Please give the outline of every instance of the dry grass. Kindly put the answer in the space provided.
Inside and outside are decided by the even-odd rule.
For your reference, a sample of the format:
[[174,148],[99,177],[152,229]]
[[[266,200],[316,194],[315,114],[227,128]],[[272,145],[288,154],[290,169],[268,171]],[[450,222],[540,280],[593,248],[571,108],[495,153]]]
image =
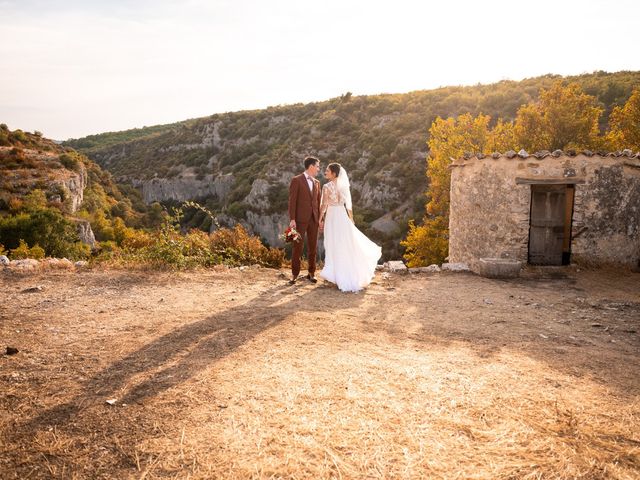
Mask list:
[[[50,272],[31,275],[3,274],[0,298],[0,338],[21,350],[18,355],[0,357],[0,468],[3,478],[364,478],[640,479],[640,278],[639,274],[594,271],[556,275],[541,279],[539,272],[510,283],[461,274],[380,278],[363,294],[342,294],[327,285],[300,284],[290,288],[277,271],[262,269],[184,273],[106,271]],[[21,293],[33,284],[44,287],[37,293]]]

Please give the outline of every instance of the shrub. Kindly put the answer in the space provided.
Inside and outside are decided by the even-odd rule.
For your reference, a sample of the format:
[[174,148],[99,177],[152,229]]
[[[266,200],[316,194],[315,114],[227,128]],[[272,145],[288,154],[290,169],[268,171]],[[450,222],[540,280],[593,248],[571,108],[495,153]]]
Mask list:
[[280,268],[284,260],[284,251],[280,249],[269,248],[263,245],[259,238],[254,236],[250,236],[242,226],[238,224],[232,229],[223,228],[212,233],[210,237],[211,250],[218,254],[233,264],[244,265],[259,264],[270,267]]
[[24,259],[29,258],[29,254],[30,250],[28,246],[24,240],[20,239],[19,244],[16,248],[10,250],[9,255],[11,259]]
[[67,246],[66,253],[65,257],[76,260],[84,260],[88,259],[91,255],[91,248],[89,245],[82,242],[76,242]]
[[59,212],[53,209],[48,208],[34,212],[12,215],[0,219],[0,243],[11,249],[18,248],[21,240],[31,245],[39,244],[44,250],[46,255],[60,258],[64,257],[76,259],[86,258],[87,250],[79,241],[76,224],[68,220]]
[[20,239],[18,247],[10,251],[10,257],[13,259],[23,259],[30,258],[39,260],[45,258],[45,250],[36,243],[33,247],[29,248],[28,244],[24,240]]
[[44,191],[38,189],[34,189],[26,195],[23,199],[23,209],[27,211],[35,211],[46,208],[47,203],[47,199]]
[[8,207],[9,211],[14,212],[18,212],[22,210],[23,208],[23,201],[17,197],[11,197],[8,202]]
[[230,204],[227,208],[227,213],[231,216],[238,219],[242,219],[246,218],[247,203],[237,201]]
[[24,160],[25,157],[23,148],[18,147],[13,147],[10,151],[10,155],[16,159],[17,160]]
[[424,225],[416,226],[413,221],[409,221],[409,230],[405,240],[401,241],[401,245],[407,249],[404,255],[409,267],[414,267],[427,266],[433,264],[441,264],[445,259],[448,254],[448,225],[446,225],[444,217],[436,217],[432,219],[426,219]]
[[125,235],[121,245],[124,249],[135,250],[150,246],[154,240],[152,235],[142,230],[128,229]]
[[14,141],[17,141],[23,143],[28,143],[29,140],[26,134],[21,130],[17,129],[18,130],[13,131],[10,135]]
[[92,220],[90,221],[92,229],[94,233],[96,240],[101,241],[110,241],[115,240],[115,235],[113,226],[110,220],[106,218],[104,212],[100,210],[96,212]]
[[82,162],[78,158],[77,154],[69,153],[64,153],[59,156],[59,162],[66,168],[77,172],[81,170],[82,166]]
[[210,266],[223,263],[234,265],[246,265],[257,264],[279,268],[284,261],[284,250],[265,247],[259,238],[248,234],[240,224],[233,229],[220,229],[210,235],[198,229],[193,229],[184,235],[180,231],[180,225],[184,215],[184,208],[194,208],[205,215],[208,222],[216,222],[214,216],[208,209],[193,202],[186,202],[180,207],[172,209],[172,214],[163,213],[161,226],[151,233],[127,227],[120,218],[115,218],[111,227],[115,241],[101,241],[98,246],[96,261],[103,261],[118,265],[146,265],[163,268],[174,268],[179,269],[197,266]]

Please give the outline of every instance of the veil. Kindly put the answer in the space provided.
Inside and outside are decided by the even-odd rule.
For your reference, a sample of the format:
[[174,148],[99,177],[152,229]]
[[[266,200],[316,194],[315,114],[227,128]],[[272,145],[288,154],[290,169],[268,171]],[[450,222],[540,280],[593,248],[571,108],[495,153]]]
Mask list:
[[343,200],[347,210],[352,210],[352,201],[350,191],[350,184],[348,176],[346,171],[341,165],[337,181],[337,188]]

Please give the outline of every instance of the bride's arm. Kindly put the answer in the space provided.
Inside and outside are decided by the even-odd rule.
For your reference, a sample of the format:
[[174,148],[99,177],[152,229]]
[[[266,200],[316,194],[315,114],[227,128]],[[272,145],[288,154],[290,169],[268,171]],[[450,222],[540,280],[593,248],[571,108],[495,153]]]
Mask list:
[[328,197],[327,184],[325,184],[322,189],[321,205],[320,210],[320,225],[322,226],[324,223],[324,219],[328,205]]

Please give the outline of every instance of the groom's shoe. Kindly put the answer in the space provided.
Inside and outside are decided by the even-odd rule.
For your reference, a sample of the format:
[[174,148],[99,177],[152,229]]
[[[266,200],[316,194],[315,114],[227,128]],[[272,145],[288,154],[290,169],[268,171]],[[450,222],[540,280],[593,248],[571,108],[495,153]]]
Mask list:
[[294,285],[295,284],[297,280],[297,277],[298,276],[294,277],[288,282],[290,285]]
[[317,284],[317,280],[313,275],[312,277],[309,273],[306,278],[311,282],[315,284],[316,282]]

